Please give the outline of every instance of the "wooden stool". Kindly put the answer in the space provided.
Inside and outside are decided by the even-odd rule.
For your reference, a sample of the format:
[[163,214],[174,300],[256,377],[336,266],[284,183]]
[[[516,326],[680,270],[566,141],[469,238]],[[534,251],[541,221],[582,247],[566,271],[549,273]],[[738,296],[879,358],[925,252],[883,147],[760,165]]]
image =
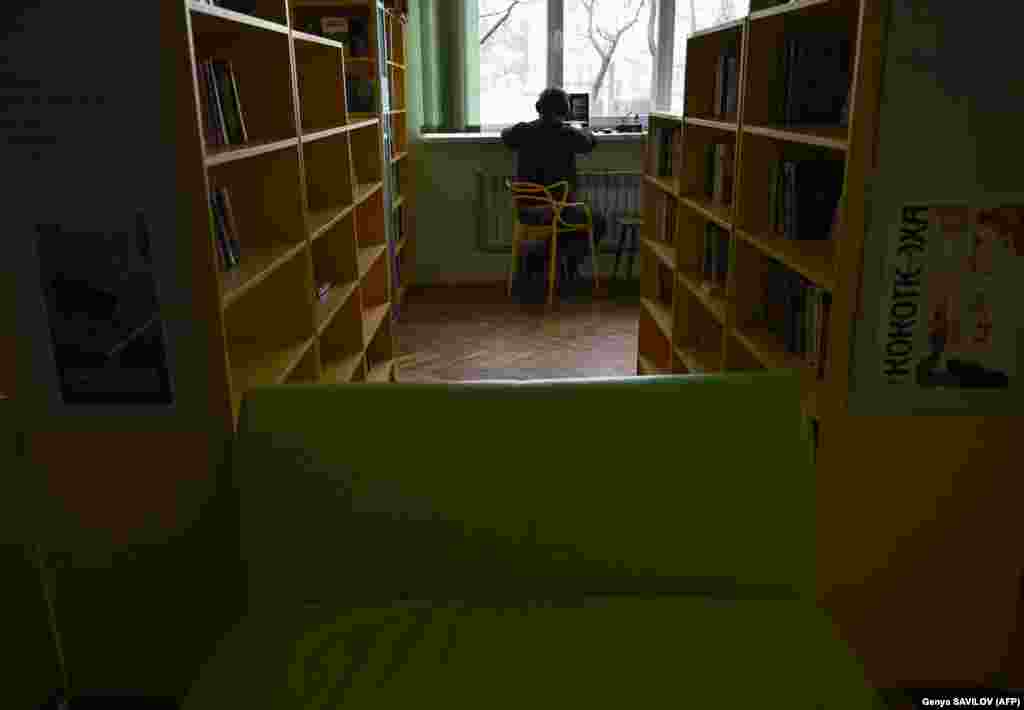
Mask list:
[[614,280],[616,278],[620,259],[628,236],[631,236],[631,245],[626,247],[628,251],[628,263],[626,277],[631,278],[633,262],[638,249],[638,239],[639,229],[643,222],[642,216],[635,214],[629,214],[619,218],[620,230],[620,235],[616,250],[616,257],[612,277]]

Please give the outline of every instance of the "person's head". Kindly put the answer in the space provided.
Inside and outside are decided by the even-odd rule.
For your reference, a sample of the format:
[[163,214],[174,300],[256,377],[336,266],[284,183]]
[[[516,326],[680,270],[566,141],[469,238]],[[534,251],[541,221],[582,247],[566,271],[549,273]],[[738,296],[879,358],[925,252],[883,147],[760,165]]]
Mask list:
[[545,120],[566,120],[570,113],[570,104],[568,95],[563,89],[553,87],[544,90],[540,95],[535,105],[537,111],[541,118]]

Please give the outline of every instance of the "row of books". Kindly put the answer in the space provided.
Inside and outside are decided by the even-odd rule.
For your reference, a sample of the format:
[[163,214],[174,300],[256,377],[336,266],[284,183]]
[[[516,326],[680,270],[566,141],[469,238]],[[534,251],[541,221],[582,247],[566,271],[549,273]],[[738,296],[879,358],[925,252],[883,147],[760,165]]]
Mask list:
[[720,54],[716,63],[713,102],[713,113],[715,117],[735,116],[738,111],[739,79],[739,68],[738,47],[734,41]]
[[705,154],[706,165],[705,174],[705,197],[720,205],[728,205],[732,203],[732,196],[734,165],[734,145],[726,143],[715,143],[707,146]]
[[727,231],[712,223],[708,223],[705,228],[702,273],[705,282],[710,283],[717,287],[725,287],[729,269],[730,249],[730,236]]
[[674,200],[659,194],[653,240],[671,245],[675,245],[675,234],[677,214],[677,202]]
[[651,128],[651,139],[654,152],[655,168],[655,174],[660,177],[674,177],[674,157],[680,153],[682,136],[681,126],[675,125],[666,126],[655,123]]
[[823,374],[827,351],[831,297],[829,293],[776,262],[772,262],[766,281],[765,305],[769,326],[781,339],[789,353],[802,357],[808,365]]
[[228,271],[240,264],[240,246],[237,225],[228,190],[224,187],[219,187],[212,190],[209,196],[210,207],[212,213],[216,250],[220,271]]
[[836,160],[814,159],[810,160],[785,160],[772,164],[770,172],[769,199],[769,227],[772,232],[781,234],[788,240],[822,240],[830,237],[841,196],[843,184],[843,162]]
[[198,67],[201,105],[203,109],[205,142],[210,146],[223,146],[241,144],[249,140],[236,78],[231,61],[210,59],[200,63]]
[[397,245],[405,236],[405,206],[403,205],[393,211],[393,217],[391,223],[391,227],[393,243]]
[[347,75],[345,79],[346,89],[346,98],[348,111],[354,113],[377,113],[377,100],[375,86],[375,82],[371,79],[353,75]]
[[851,85],[851,44],[848,36],[838,33],[815,33],[790,34],[785,41],[782,54],[782,74],[784,82],[778,119],[787,124],[846,124],[849,107],[849,96]]

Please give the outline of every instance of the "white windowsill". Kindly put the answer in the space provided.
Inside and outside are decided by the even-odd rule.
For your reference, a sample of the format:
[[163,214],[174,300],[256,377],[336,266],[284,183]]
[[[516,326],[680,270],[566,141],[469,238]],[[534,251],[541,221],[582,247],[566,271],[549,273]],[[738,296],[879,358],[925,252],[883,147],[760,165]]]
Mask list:
[[[422,141],[429,144],[455,143],[466,144],[501,143],[500,132],[473,132],[471,133],[426,133],[421,135]],[[598,144],[620,142],[638,142],[646,138],[647,134],[643,133],[615,133],[607,134],[595,133]]]

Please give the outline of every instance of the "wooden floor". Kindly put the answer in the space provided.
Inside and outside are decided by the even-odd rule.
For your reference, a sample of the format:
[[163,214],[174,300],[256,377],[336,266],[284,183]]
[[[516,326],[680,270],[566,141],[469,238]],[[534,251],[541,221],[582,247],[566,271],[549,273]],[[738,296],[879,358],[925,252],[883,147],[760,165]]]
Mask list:
[[512,301],[497,287],[453,287],[411,291],[395,331],[399,355],[397,376],[398,382],[428,382],[478,380],[626,376],[635,374],[639,301],[635,289],[611,289],[612,296],[598,299],[580,298],[561,302],[557,310],[546,314],[542,306],[527,306]]

